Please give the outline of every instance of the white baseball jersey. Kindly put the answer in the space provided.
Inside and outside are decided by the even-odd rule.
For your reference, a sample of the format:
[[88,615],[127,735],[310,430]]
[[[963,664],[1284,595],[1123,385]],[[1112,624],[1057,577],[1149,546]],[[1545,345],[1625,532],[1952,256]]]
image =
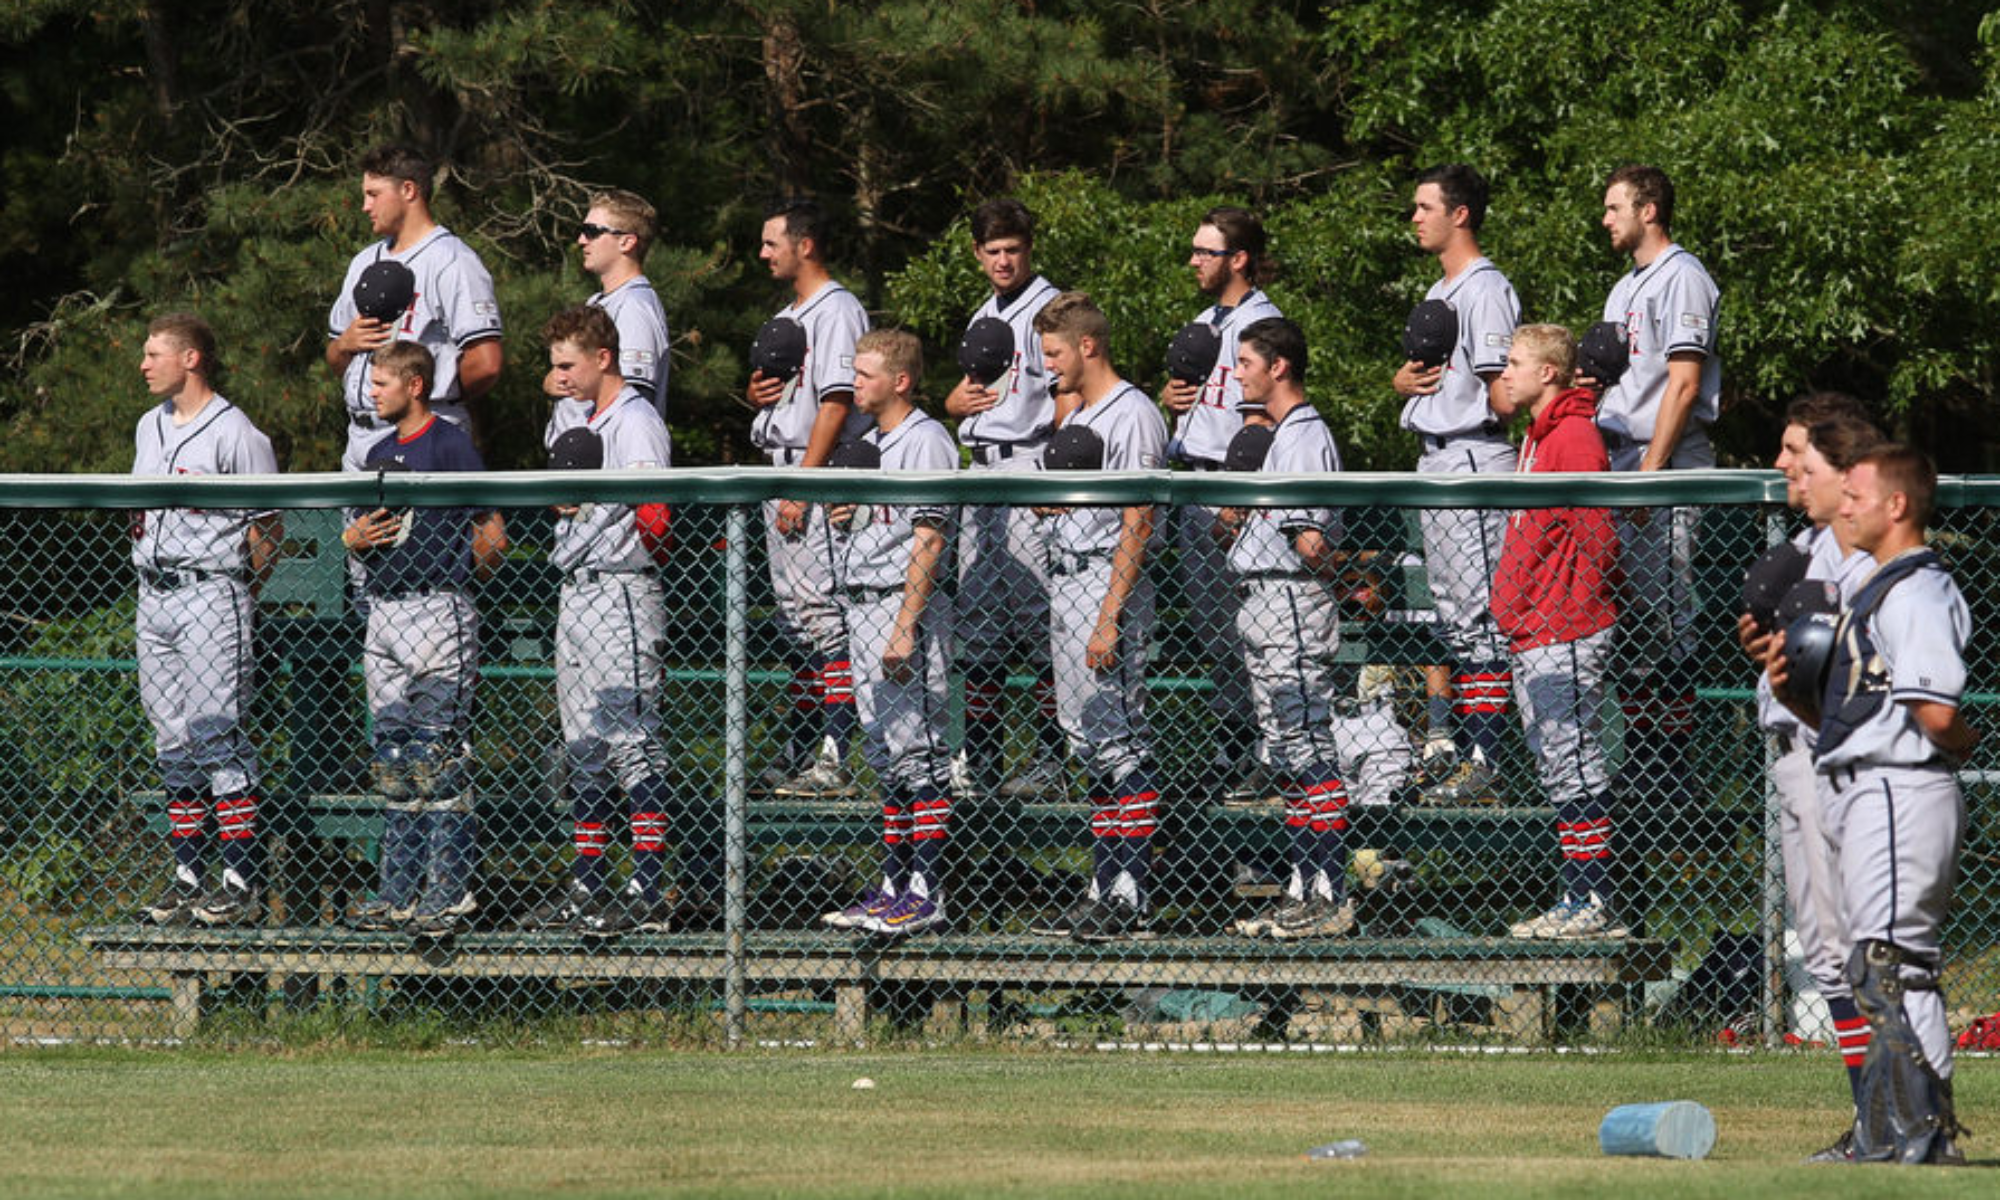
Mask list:
[[1846,766],[1916,766],[1937,763],[1940,751],[1918,724],[1905,701],[1931,701],[1957,707],[1965,690],[1967,674],[1963,654],[1971,623],[1965,599],[1950,575],[1940,567],[1922,568],[1893,586],[1864,626],[1887,672],[1889,688],[1887,702],[1836,746],[1825,750],[1816,758],[1816,768],[1824,774]]
[[1220,337],[1220,352],[1217,363],[1189,411],[1178,415],[1174,432],[1174,454],[1177,459],[1220,463],[1230,442],[1243,425],[1241,387],[1236,375],[1240,331],[1257,321],[1284,315],[1260,289],[1253,289],[1233,308],[1215,304],[1198,318],[1215,326]]
[[[1791,539],[1792,543],[1808,554],[1808,566],[1804,579],[1835,582],[1843,604],[1850,600],[1863,581],[1875,571],[1876,563],[1866,551],[1854,550],[1843,561],[1837,539],[1826,526],[1809,526]],[[1760,674],[1756,690],[1759,725],[1768,731],[1800,741],[1810,749],[1816,741],[1816,731],[1803,723],[1771,693],[1768,676]]]
[[[559,518],[555,525],[555,538],[548,561],[559,570],[640,571],[656,564],[640,535],[634,505],[594,502],[582,505],[575,514]],[[642,393],[628,383],[608,407],[586,419],[585,425],[602,438],[604,453],[602,470],[663,468],[671,465],[670,439],[658,412]]]
[[1504,369],[1513,334],[1520,321],[1520,304],[1510,281],[1484,256],[1471,261],[1457,276],[1436,281],[1426,293],[1426,300],[1441,300],[1453,307],[1458,323],[1457,341],[1443,371],[1438,392],[1408,398],[1400,417],[1401,427],[1430,437],[1453,437],[1477,432],[1498,422],[1489,405],[1488,384],[1479,377],[1481,372],[1496,373]]
[[[775,463],[785,464],[808,447],[820,402],[826,395],[853,391],[854,345],[870,324],[861,303],[839,283],[830,280],[806,300],[794,302],[775,315],[798,321],[806,335],[807,353],[791,397],[758,413],[751,428],[754,445],[771,452]],[[873,421],[856,406],[847,419],[837,440],[844,442],[860,436]]]
[[[1151,400],[1135,386],[1120,379],[1104,397],[1072,414],[1068,423],[1092,429],[1104,443],[1103,471],[1157,470],[1163,466],[1166,446],[1166,425]],[[1072,554],[1108,553],[1116,549],[1122,532],[1124,509],[1117,506],[1074,507],[1054,518],[1051,541],[1054,551]],[[1155,524],[1155,539],[1159,537],[1160,527]]]
[[[1228,566],[1240,575],[1295,575],[1305,570],[1291,542],[1294,535],[1308,529],[1318,530],[1331,540],[1339,538],[1339,514],[1329,506],[1285,509],[1249,509],[1228,554]],[[1295,407],[1277,424],[1261,472],[1273,474],[1327,473],[1341,470],[1338,448],[1327,424],[1309,402]]]
[[958,439],[968,446],[1039,441],[1049,435],[1054,423],[1054,400],[1051,396],[1040,334],[1034,330],[1034,318],[1060,291],[1040,275],[1007,296],[995,293],[975,313],[968,325],[986,317],[1006,321],[1013,333],[1015,352],[1008,390],[992,408],[963,419],[958,426]]
[[[143,476],[276,474],[277,466],[272,445],[241,410],[217,394],[186,424],[176,426],[171,399],[148,410],[136,423],[133,474]],[[245,532],[249,521],[265,513],[242,510],[171,508],[145,511],[133,547],[133,562],[140,567],[157,570],[197,570],[234,572],[246,569]]]
[[[440,224],[404,253],[392,253],[389,238],[370,245],[352,259],[340,291],[328,314],[328,339],[338,339],[358,316],[352,297],[355,284],[366,267],[385,258],[401,262],[415,275],[415,293],[409,309],[394,327],[393,340],[419,342],[432,352],[436,363],[430,406],[437,414],[464,428],[469,418],[459,396],[458,361],[467,346],[502,335],[501,318],[492,278],[475,251]],[[368,448],[390,426],[377,418],[369,392],[370,353],[354,355],[343,377],[343,393],[349,416],[349,435],[342,469],[360,470]]]
[[[834,545],[843,552],[837,586],[876,589],[902,587],[906,581],[916,525],[938,526],[949,539],[952,516],[949,506],[937,504],[868,504],[858,506],[854,519],[845,534],[834,532]],[[879,447],[883,471],[954,471],[959,465],[959,453],[950,434],[940,422],[920,411],[911,411],[893,430],[870,429],[864,438]]]
[[594,294],[586,303],[602,308],[613,320],[619,336],[618,372],[628,385],[640,392],[663,418],[666,414],[670,339],[668,321],[654,288],[646,277],[640,274],[611,291]]
[[1615,285],[1606,302],[1602,319],[1625,327],[1630,361],[1619,382],[1606,390],[1598,405],[1599,427],[1637,443],[1651,442],[1660,404],[1667,386],[1669,355],[1696,351],[1704,356],[1697,395],[1688,418],[1690,427],[1712,425],[1719,413],[1720,363],[1716,352],[1719,292],[1712,278],[1694,255],[1676,244],[1670,244],[1648,267],[1635,267]]

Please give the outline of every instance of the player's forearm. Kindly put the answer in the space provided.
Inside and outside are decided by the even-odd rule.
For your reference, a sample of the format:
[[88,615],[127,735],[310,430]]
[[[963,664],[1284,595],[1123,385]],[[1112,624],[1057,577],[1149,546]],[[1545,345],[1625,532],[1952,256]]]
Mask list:
[[503,368],[502,342],[497,338],[476,342],[462,351],[458,365],[459,399],[468,403],[482,398],[490,392],[497,383]]
[[1139,582],[1145,568],[1145,557],[1153,526],[1153,508],[1147,505],[1129,507],[1124,510],[1119,542],[1114,550],[1109,582],[1100,614],[1101,619],[1114,621],[1121,615],[1127,601]]
[[277,513],[254,519],[246,528],[246,547],[249,564],[250,583],[253,591],[261,588],[282,546],[283,531],[282,518]]
[[1977,743],[1978,735],[1964,720],[1961,711],[1956,707],[1933,701],[1905,701],[1925,735],[1945,754],[1957,759],[1965,758]]
[[1659,470],[1667,467],[1684,433],[1699,390],[1701,366],[1699,362],[1689,363],[1678,359],[1670,363],[1668,382],[1655,419],[1653,434],[1640,470]]
[[805,452],[800,464],[804,467],[819,467],[826,464],[838,443],[840,433],[852,410],[852,394],[847,392],[831,394],[821,399]]
[[485,581],[497,570],[509,545],[503,518],[496,511],[475,524],[472,544],[475,574],[478,580]]
[[353,354],[342,349],[337,340],[328,340],[324,358],[333,376],[337,379],[344,379],[347,369],[353,358]]
[[938,572],[946,542],[942,529],[933,526],[921,525],[915,529],[910,560],[907,567],[903,606],[898,621],[906,628],[914,629],[938,586]]
[[1293,538],[1292,544],[1303,568],[1310,573],[1330,578],[1337,574],[1336,552],[1332,543],[1318,528],[1307,528],[1297,531]]

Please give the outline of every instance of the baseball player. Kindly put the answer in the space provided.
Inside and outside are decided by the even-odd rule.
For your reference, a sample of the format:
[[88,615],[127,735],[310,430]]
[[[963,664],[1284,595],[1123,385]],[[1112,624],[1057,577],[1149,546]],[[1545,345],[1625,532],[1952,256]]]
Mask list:
[[[594,503],[559,507],[549,562],[563,575],[556,633],[556,688],[571,785],[575,858],[566,892],[528,915],[529,928],[574,930],[588,937],[668,930],[669,916],[662,892],[668,804],[665,751],[659,736],[658,698],[664,677],[660,648],[667,634],[658,567],[666,552],[669,518],[665,504]],[[559,312],[542,327],[557,390],[589,404],[584,425],[558,434],[550,421],[550,443],[594,439],[601,470],[642,470],[669,467],[671,452],[667,428],[649,399],[617,373],[623,360],[619,331],[606,309],[588,304]],[[611,839],[614,789],[622,790],[628,803],[633,870],[626,888],[608,895],[604,858]]]
[[645,199],[627,190],[610,190],[594,194],[578,237],[584,269],[597,278],[601,289],[586,302],[606,311],[616,324],[620,344],[617,376],[651,403],[664,421],[666,417],[670,335],[667,319],[657,294],[642,270],[643,260],[657,234],[657,211]]
[[[258,763],[243,726],[254,687],[254,592],[281,545],[280,517],[271,511],[165,508],[136,513],[131,530],[139,587],[135,629],[140,697],[155,736],[156,756],[167,798],[174,875],[162,894],[142,910],[141,918],[156,924],[252,924],[261,916],[256,856]],[[278,470],[271,444],[246,415],[214,390],[220,367],[214,334],[205,321],[191,313],[172,313],[150,322],[139,368],[150,393],[160,400],[136,422],[134,476],[272,474]],[[208,886],[206,845],[211,824],[220,842],[220,885]]]
[[[1629,361],[1622,375],[1600,396],[1598,421],[1614,471],[1713,468],[1716,458],[1707,431],[1719,412],[1720,366],[1717,351],[1718,288],[1695,256],[1671,239],[1675,191],[1665,173],[1654,167],[1629,164],[1613,172],[1606,186],[1603,223],[1615,251],[1632,256],[1633,268],[1612,288],[1602,318],[1626,329]],[[1692,551],[1697,511],[1680,509],[1661,512],[1630,510],[1621,517],[1621,563],[1624,574],[1618,656],[1627,755],[1622,776],[1640,796],[1691,801],[1694,791],[1685,760],[1695,701],[1694,679],[1685,665],[1698,660],[1693,624],[1697,609],[1692,583]]]
[[[1811,762],[1816,733],[1772,695],[1768,678],[1761,674],[1771,632],[1748,613],[1739,618],[1739,642],[1760,669],[1757,692],[1759,725],[1777,739],[1780,752],[1771,769],[1771,783],[1778,802],[1780,842],[1791,927],[1799,937],[1806,968],[1827,1003],[1854,1100],[1859,1103],[1860,1070],[1869,1042],[1868,1024],[1856,1007],[1846,977],[1838,929],[1840,918],[1837,866],[1822,816],[1834,797],[1821,794]],[[1877,566],[1870,555],[1843,544],[1836,518],[1847,468],[1882,439],[1859,403],[1847,395],[1822,392],[1799,397],[1788,406],[1775,467],[1787,477],[1787,504],[1804,512],[1810,523],[1790,543],[1806,555],[1805,579],[1835,582],[1844,601]],[[1809,1157],[1808,1161],[1831,1162],[1852,1158],[1852,1123],[1832,1144]]]
[[[1290,872],[1283,899],[1271,911],[1236,922],[1238,933],[1284,939],[1347,934],[1355,927],[1355,912],[1346,895],[1348,797],[1333,736],[1332,657],[1339,640],[1336,545],[1340,534],[1338,512],[1322,506],[1284,509],[1222,509],[1219,518],[1239,596],[1236,625],[1263,742],[1283,798]],[[1271,423],[1270,442],[1259,470],[1279,474],[1323,473],[1341,469],[1332,433],[1304,394],[1309,355],[1303,332],[1290,320],[1268,317],[1245,326],[1239,337],[1235,372],[1245,410],[1262,412]],[[1261,432],[1248,426],[1238,437]]]
[[[1063,734],[1054,714],[1053,680],[1046,673],[1047,589],[1047,529],[1026,506],[980,505],[967,508],[959,546],[957,645],[965,690],[962,782],[970,793],[996,793],[1007,799],[1045,798],[1064,794]],[[945,399],[945,411],[959,419],[957,432],[975,471],[1013,472],[1038,470],[1043,448],[1061,416],[1050,390],[1034,318],[1059,290],[1032,268],[1034,216],[1018,199],[1004,198],[983,203],[970,221],[974,254],[994,291],[969,321],[1002,320],[1013,334],[1013,363],[990,387],[966,375]],[[1036,690],[1039,712],[1037,757],[1018,775],[1001,783],[1004,742],[1001,703],[1010,660],[1025,656],[1043,671]]]
[[[1056,676],[1058,712],[1072,752],[1087,773],[1092,812],[1094,874],[1085,896],[1065,913],[1036,923],[1034,932],[1093,941],[1151,937],[1147,881],[1160,797],[1152,776],[1150,727],[1146,723],[1144,679],[1155,612],[1153,587],[1145,569],[1154,538],[1154,506],[1039,509],[1050,524],[1050,603],[1051,657]],[[1093,446],[1102,469],[1121,471],[1162,469],[1165,461],[1166,429],[1158,410],[1140,390],[1119,376],[1109,357],[1109,322],[1087,293],[1065,292],[1051,300],[1034,321],[1059,403],[1072,394],[1078,405],[1061,430],[1069,441]],[[1089,463],[1049,462],[1050,470]]]
[[[343,546],[367,562],[368,610],[363,653],[364,683],[373,724],[373,773],[385,810],[378,889],[350,913],[351,924],[360,929],[406,928],[413,936],[448,937],[478,908],[472,882],[478,859],[469,732],[478,663],[478,613],[465,589],[494,570],[508,545],[502,519],[495,511],[426,507],[393,512],[382,507],[358,517],[342,531]],[[377,415],[389,428],[363,458],[364,469],[433,472],[483,470],[468,433],[429,411],[433,364],[429,351],[416,342],[397,342],[374,352],[369,368]]]
[[[1514,656],[1513,681],[1529,746],[1536,758],[1542,785],[1555,811],[1561,862],[1559,899],[1547,912],[1511,925],[1509,933],[1516,938],[1616,938],[1629,932],[1617,921],[1610,869],[1615,837],[1601,720],[1609,647],[1615,622],[1616,525],[1608,509],[1591,507],[1521,509],[1507,519],[1504,544],[1491,587],[1493,615]],[[1516,469],[1521,472],[1601,472],[1608,458],[1595,425],[1595,392],[1573,386],[1577,344],[1567,329],[1551,324],[1516,328],[1492,398],[1492,410],[1504,421],[1530,414]]]
[[[1219,358],[1206,381],[1195,385],[1171,379],[1162,390],[1163,404],[1176,415],[1169,455],[1171,461],[1194,471],[1218,470],[1232,438],[1244,423],[1241,387],[1235,377],[1240,330],[1257,321],[1283,315],[1260,287],[1271,273],[1265,230],[1258,215],[1236,206],[1219,206],[1206,212],[1193,236],[1188,262],[1200,291],[1214,301],[1197,319],[1212,325],[1220,336]],[[1222,550],[1213,535],[1217,512],[1206,505],[1186,505],[1174,511],[1172,535],[1177,553],[1177,572],[1186,606],[1196,617],[1194,633],[1201,653],[1213,664],[1210,709],[1217,723],[1216,755],[1201,785],[1239,799],[1260,799],[1271,792],[1254,748],[1256,735],[1243,661],[1234,642],[1235,589]]]
[[1838,935],[1855,1001],[1872,1028],[1862,1072],[1852,1154],[1855,1161],[1963,1163],[1952,1100],[1953,1049],[1940,982],[1940,929],[1948,916],[1965,816],[1956,771],[1979,740],[1959,710],[1966,679],[1963,647],[1971,625],[1965,600],[1938,555],[1924,543],[1937,485],[1934,469],[1920,451],[1888,444],[1863,453],[1848,472],[1836,521],[1848,541],[1880,564],[1843,606],[1818,712],[1792,701],[1784,632],[1772,637],[1766,664],[1772,687],[1818,735],[1814,764],[1832,800],[1823,815],[1836,860],[1842,913]]
[[[387,428],[377,414],[371,396],[370,361],[374,353],[396,341],[415,341],[430,351],[436,364],[430,410],[469,431],[469,406],[492,390],[502,369],[501,318],[491,276],[474,250],[433,218],[430,207],[432,164],[413,148],[393,144],[371,150],[361,161],[363,210],[380,239],[355,255],[329,314],[326,363],[341,382],[350,422],[342,469],[361,470],[367,453]],[[402,263],[414,274],[414,297],[401,320],[384,321],[361,315],[354,301],[354,286],[368,267],[384,259]]]
[[[951,531],[952,511],[938,505],[840,504],[828,511],[835,551],[834,585],[847,631],[865,753],[883,789],[883,858],[880,880],[850,907],[822,918],[827,925],[900,938],[940,928],[947,920],[939,865],[951,818],[948,680],[952,609],[950,597],[938,588]],[[882,471],[954,471],[960,456],[944,425],[914,407],[913,392],[923,370],[920,342],[902,330],[872,330],[857,340],[854,367],[855,403],[875,424],[863,437],[878,450]]]
[[[1520,304],[1508,279],[1481,251],[1477,240],[1488,206],[1488,183],[1471,165],[1451,164],[1424,171],[1414,190],[1410,222],[1420,248],[1437,257],[1443,276],[1426,292],[1426,300],[1446,303],[1456,315],[1456,339],[1443,363],[1432,366],[1406,359],[1391,384],[1404,401],[1399,423],[1420,439],[1419,472],[1431,474],[1511,473],[1517,466],[1516,453],[1492,404],[1514,328],[1520,321]],[[1505,515],[1494,510],[1428,509],[1418,513],[1426,570],[1445,643],[1453,658],[1452,696],[1432,696],[1431,733],[1455,727],[1456,769],[1442,770],[1436,744],[1427,747],[1427,767],[1445,777],[1424,796],[1429,803],[1460,804],[1493,798],[1497,781],[1493,766],[1506,721],[1512,675],[1505,642],[1490,608],[1490,586],[1504,537]],[[1456,724],[1440,720],[1447,702]]]
[[[859,300],[832,278],[827,265],[829,234],[827,214],[812,200],[790,200],[772,209],[763,225],[760,255],[775,279],[792,287],[794,301],[777,314],[803,327],[808,351],[799,375],[790,383],[753,370],[746,395],[757,412],[751,437],[776,466],[817,468],[825,466],[836,445],[862,435],[871,421],[853,405],[853,346],[869,324]],[[795,498],[766,502],[767,549],[780,626],[795,662],[787,759],[766,769],[759,783],[781,795],[811,798],[854,794],[844,761],[855,718],[850,666],[846,658],[846,635],[831,588],[832,549],[823,508]]]

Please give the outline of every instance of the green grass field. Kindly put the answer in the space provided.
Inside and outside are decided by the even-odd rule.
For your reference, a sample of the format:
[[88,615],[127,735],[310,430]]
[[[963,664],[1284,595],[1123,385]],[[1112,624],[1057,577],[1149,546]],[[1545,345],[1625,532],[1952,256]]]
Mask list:
[[[2000,1178],[1980,1170],[1802,1167],[1796,1161],[1840,1128],[1837,1069],[1828,1055],[1463,1056],[1422,1052],[1357,1055],[1140,1055],[1037,1052],[851,1054],[794,1052],[730,1055],[611,1051],[560,1054],[325,1052],[298,1054],[62,1050],[0,1054],[0,1194],[30,1196],[941,1196],[1606,1196],[1726,1197],[1888,1195],[1991,1196]],[[1619,1102],[1695,1098],[1714,1111],[1721,1134],[1713,1157],[1698,1163],[1603,1158],[1594,1135],[1601,1114]],[[2000,1163],[2000,1068],[1983,1061],[1963,1063],[1958,1088],[1964,1118],[1994,1136],[1966,1143],[1976,1164]],[[1357,1163],[1308,1163],[1306,1148],[1342,1137],[1364,1138],[1372,1152]]]

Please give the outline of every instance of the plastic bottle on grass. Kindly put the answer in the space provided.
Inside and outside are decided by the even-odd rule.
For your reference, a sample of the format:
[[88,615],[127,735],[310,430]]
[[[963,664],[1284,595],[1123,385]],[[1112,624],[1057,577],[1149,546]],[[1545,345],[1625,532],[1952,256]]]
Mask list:
[[1357,1159],[1368,1153],[1365,1143],[1358,1139],[1344,1139],[1312,1148],[1306,1154],[1306,1158],[1311,1161],[1337,1161]]

